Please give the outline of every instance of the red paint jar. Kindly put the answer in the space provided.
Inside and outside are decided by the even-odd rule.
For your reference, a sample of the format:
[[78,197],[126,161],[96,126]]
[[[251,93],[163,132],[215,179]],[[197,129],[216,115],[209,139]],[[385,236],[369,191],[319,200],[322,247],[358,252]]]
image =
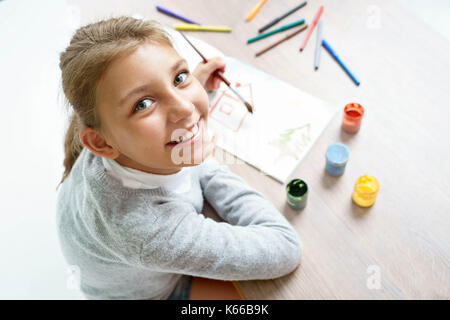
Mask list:
[[344,111],[343,117],[342,128],[345,131],[349,133],[355,133],[359,131],[361,123],[364,113],[364,109],[360,104],[356,103],[350,103],[345,106]]

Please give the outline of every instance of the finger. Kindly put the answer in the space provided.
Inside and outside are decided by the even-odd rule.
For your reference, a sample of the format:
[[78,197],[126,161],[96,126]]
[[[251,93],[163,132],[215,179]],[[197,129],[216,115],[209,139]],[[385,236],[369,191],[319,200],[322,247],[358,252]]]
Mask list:
[[206,82],[204,86],[206,90],[213,90],[215,89],[214,84],[213,78],[211,76]]
[[214,88],[217,89],[220,87],[220,80],[221,82],[220,78],[217,78],[217,76],[214,80]]
[[213,58],[208,61],[208,63],[206,63],[206,66],[211,73],[215,72],[217,70],[224,72],[225,68],[225,62],[222,58],[218,57],[217,58]]
[[219,64],[225,65],[226,62],[225,62],[224,58],[223,58],[219,56],[211,58],[208,60]]

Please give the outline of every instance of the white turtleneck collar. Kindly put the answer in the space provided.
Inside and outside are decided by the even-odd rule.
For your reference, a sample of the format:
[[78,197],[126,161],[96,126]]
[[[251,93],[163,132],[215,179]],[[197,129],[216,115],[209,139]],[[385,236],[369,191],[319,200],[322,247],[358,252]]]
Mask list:
[[152,189],[160,187],[164,187],[168,190],[178,193],[184,193],[191,190],[191,172],[190,167],[184,167],[177,173],[168,175],[154,174],[122,166],[114,160],[102,157],[103,165],[105,166],[107,173],[120,180],[124,186],[134,189],[142,188],[147,189]]

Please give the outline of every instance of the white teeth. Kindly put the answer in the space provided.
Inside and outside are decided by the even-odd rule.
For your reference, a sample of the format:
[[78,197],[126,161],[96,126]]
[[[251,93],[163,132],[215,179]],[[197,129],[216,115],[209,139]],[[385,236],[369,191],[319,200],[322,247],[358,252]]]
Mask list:
[[187,132],[184,136],[180,136],[178,140],[177,141],[178,143],[191,139],[194,135],[194,133],[193,133],[189,131],[190,132]]
[[199,129],[198,125],[196,123],[191,130],[193,131],[187,131],[187,133],[185,135],[181,136],[175,141],[174,142],[180,143],[182,142],[190,139],[198,133]]

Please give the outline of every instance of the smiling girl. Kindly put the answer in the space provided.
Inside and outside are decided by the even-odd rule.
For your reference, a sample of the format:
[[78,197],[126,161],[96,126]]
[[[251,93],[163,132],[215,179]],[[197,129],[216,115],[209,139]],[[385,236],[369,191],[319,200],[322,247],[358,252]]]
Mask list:
[[[156,23],[124,17],[89,24],[77,30],[65,51],[61,53],[60,64],[64,94],[73,110],[65,141],[65,170],[58,195],[57,221],[60,244],[67,262],[80,270],[80,288],[87,299],[185,299],[192,295],[191,280],[195,277],[223,280],[244,280],[276,278],[293,271],[299,263],[302,249],[299,237],[280,212],[261,194],[254,190],[243,180],[213,158],[214,139],[208,133],[209,100],[205,90],[218,88],[220,80],[213,75],[218,70],[225,72],[224,60],[216,58],[201,64],[191,73],[185,60],[175,51],[169,38]],[[201,214],[205,198],[225,222],[217,222]]]

